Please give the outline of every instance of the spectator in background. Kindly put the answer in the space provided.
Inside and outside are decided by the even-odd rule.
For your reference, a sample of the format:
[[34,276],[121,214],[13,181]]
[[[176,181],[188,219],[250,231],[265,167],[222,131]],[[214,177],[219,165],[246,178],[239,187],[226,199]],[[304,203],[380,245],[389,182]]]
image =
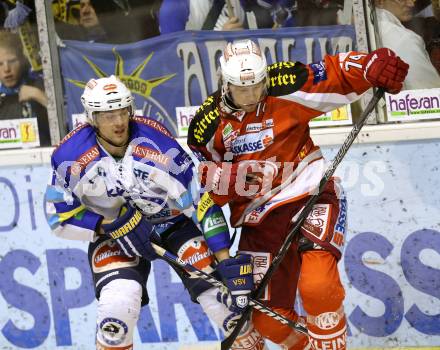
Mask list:
[[162,4],[159,11],[159,24],[161,34],[186,30],[233,30],[267,28],[275,28],[293,25],[292,17],[292,13],[295,8],[296,0],[261,0],[257,1],[251,0],[163,0]]
[[431,62],[423,40],[419,35],[403,26],[402,22],[406,22],[411,20],[413,16],[414,0],[376,0],[375,3],[378,22],[379,33],[382,47],[387,47],[395,51],[403,60],[409,64],[409,72],[404,84],[404,89],[440,88],[440,77]]
[[428,52],[430,56],[431,61],[434,66],[439,74],[440,76],[440,0],[432,0],[432,7],[433,15],[436,21],[435,29],[433,30],[433,34],[431,39],[428,45]]
[[438,0],[432,0],[432,4],[433,14],[437,21],[440,21],[440,1]]
[[82,26],[87,28],[94,27],[99,25],[99,21],[97,17],[96,12],[93,6],[92,5],[90,0],[80,0],[79,22]]
[[406,28],[410,29],[419,35],[424,39],[426,46],[429,46],[431,41],[439,37],[440,31],[440,22],[436,19],[433,11],[434,7],[438,2],[437,0],[432,1],[430,0],[417,0],[414,7],[413,13],[415,14],[409,22],[403,23]]
[[105,41],[106,37],[106,34],[104,30],[101,26],[95,10],[91,3],[91,0],[80,0],[79,23],[82,27],[88,36],[89,40],[98,41]]
[[429,44],[428,47],[429,56],[431,57],[431,61],[439,75],[440,73],[440,17],[440,0],[432,0],[432,10],[434,17],[437,21],[436,31],[434,33],[433,38]]
[[224,0],[163,0],[159,12],[159,23],[160,33],[164,34],[178,31],[189,30],[238,30],[243,29],[244,13],[239,0],[230,0],[233,13],[228,10],[228,6]]
[[338,21],[338,11],[341,11],[344,7],[344,0],[298,0],[297,11],[295,17],[296,22],[296,26],[312,26],[335,25],[339,24]]
[[3,24],[4,28],[8,29],[12,29],[14,30],[18,28],[22,25],[29,19],[29,15],[33,12],[33,8],[34,8],[33,4],[29,4],[29,0],[26,1],[26,3],[22,0],[15,2],[15,7],[11,9],[8,9],[8,13],[5,19]]
[[117,44],[121,44],[135,42],[159,35],[158,21],[157,16],[160,0],[80,0],[78,18],[78,25],[58,20],[56,23],[57,34],[64,40],[78,40]]
[[61,39],[66,40],[77,40],[93,42],[107,42],[107,35],[104,29],[101,25],[99,19],[93,6],[91,0],[80,0],[79,5],[80,5],[78,13],[79,17],[78,21],[79,25],[70,24],[66,22],[58,21],[56,23],[56,30]]
[[79,21],[79,0],[51,0],[52,4],[51,5],[53,16],[56,21],[60,21],[66,23],[73,24],[77,25]]
[[297,8],[297,0],[261,0],[257,1],[249,0],[240,0],[241,5],[246,14],[246,25],[248,29],[288,27],[294,26],[294,18],[293,13]]
[[22,46],[18,35],[7,31],[0,31],[0,120],[13,119],[18,119],[32,117],[37,117],[41,145],[47,146],[50,145],[50,138],[48,121],[46,108],[47,104],[47,98],[44,92],[43,81],[35,73],[30,70],[29,64],[24,56]]
[[135,42],[159,35],[159,29],[157,15],[160,4],[160,0],[91,0],[91,4],[93,5],[102,27],[107,35],[107,42],[115,44],[119,44]]
[[6,19],[9,11],[7,4],[3,2],[0,2],[0,27],[3,27],[5,19]]
[[422,37],[425,43],[426,48],[430,58],[431,62],[440,75],[440,0],[416,0],[414,7],[414,11],[415,15],[409,22],[405,22],[404,24],[406,28],[410,29]]
[[3,29],[14,32],[17,32],[23,45],[23,52],[33,71],[41,71],[42,69],[41,58],[39,53],[40,51],[34,1],[32,0],[20,0],[14,1],[10,0],[9,2],[2,2],[6,9],[6,16],[3,22]]
[[430,44],[428,46],[428,54],[429,52],[431,62],[437,71],[440,76],[440,38],[437,39],[431,40]]

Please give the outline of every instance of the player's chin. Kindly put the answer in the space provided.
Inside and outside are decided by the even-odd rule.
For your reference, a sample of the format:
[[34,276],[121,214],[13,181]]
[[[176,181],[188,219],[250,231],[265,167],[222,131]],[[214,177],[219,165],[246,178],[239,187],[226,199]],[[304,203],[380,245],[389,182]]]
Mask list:
[[256,103],[254,104],[250,104],[241,106],[241,107],[244,111],[250,113],[248,112],[252,112],[256,110],[258,104]]
[[127,144],[128,139],[128,135],[117,135],[119,136],[114,136],[112,139],[112,143],[113,143],[118,146],[123,146]]

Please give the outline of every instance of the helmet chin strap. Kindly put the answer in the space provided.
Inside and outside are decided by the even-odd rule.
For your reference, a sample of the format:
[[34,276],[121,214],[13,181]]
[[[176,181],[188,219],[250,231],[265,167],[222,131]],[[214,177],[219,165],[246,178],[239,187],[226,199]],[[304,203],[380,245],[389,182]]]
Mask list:
[[225,92],[223,89],[222,94],[222,96],[221,97],[223,102],[227,108],[234,112],[241,111],[242,111],[242,109],[236,106],[233,101],[228,92]]
[[98,138],[99,138],[110,144],[112,146],[117,148],[121,148],[125,147],[129,144],[129,140],[127,140],[127,142],[122,145],[118,145],[114,143],[107,138],[102,135],[98,132],[97,133]]
[[[222,89],[222,100],[226,107],[230,109],[234,112],[241,111],[243,111],[243,109],[235,105],[231,96],[227,88],[223,86]],[[264,101],[266,98],[268,94],[267,93],[267,88],[266,88],[263,93],[261,97],[257,102],[248,104],[243,104],[243,106],[252,106],[257,105]]]
[[250,106],[257,105],[264,101],[266,99],[267,95],[267,89],[265,89],[261,97],[257,102],[250,104],[243,104],[243,106]]
[[99,129],[95,126],[93,126],[93,127],[98,138],[103,140],[112,146],[116,148],[123,148],[128,146],[130,139],[129,141],[129,137],[127,141],[127,142],[122,145],[118,145],[114,143],[110,140],[102,135],[99,131]]

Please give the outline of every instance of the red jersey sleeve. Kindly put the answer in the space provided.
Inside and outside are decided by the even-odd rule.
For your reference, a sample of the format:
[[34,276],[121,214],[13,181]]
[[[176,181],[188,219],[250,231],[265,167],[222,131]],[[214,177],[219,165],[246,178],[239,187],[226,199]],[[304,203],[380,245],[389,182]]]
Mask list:
[[276,96],[294,101],[314,110],[316,110],[316,116],[312,112],[311,118],[353,102],[372,86],[364,77],[362,68],[366,54],[352,51],[332,56],[327,54],[322,61],[305,65],[299,62],[278,62],[268,67],[269,77],[269,95]]
[[215,148],[214,144],[216,137],[219,137],[216,132],[220,122],[219,102],[218,101],[220,97],[220,92],[216,92],[208,97],[203,103],[197,111],[189,126],[188,133],[187,143],[189,147],[195,155],[200,161],[209,160],[207,161],[221,162],[223,159],[223,155],[219,154]]

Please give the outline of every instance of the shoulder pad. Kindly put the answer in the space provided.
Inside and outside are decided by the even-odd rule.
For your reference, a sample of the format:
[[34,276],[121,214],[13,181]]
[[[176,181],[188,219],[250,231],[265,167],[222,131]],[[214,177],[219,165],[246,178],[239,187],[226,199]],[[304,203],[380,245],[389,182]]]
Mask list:
[[91,125],[87,123],[86,123],[79,125],[79,126],[71,131],[65,136],[64,137],[55,148],[55,151],[62,145],[78,132],[86,127],[91,127]]
[[[82,140],[76,140],[75,144],[81,144],[85,141],[84,140],[89,138],[90,134],[93,134],[93,128],[90,124],[86,123],[80,125],[76,128],[69,132],[59,143],[55,148],[52,154],[53,156],[61,147],[62,149],[64,144],[69,143],[68,141],[73,137],[81,139]],[[87,128],[90,130],[83,132],[81,132],[82,130]],[[75,136],[78,134],[83,134],[80,136]],[[67,146],[66,144],[65,148],[69,148],[68,144]]]
[[70,132],[59,144],[52,154],[52,162],[56,168],[64,162],[74,162],[74,164],[69,164],[70,170],[71,174],[78,175],[86,168],[88,164],[101,156],[96,140],[96,135],[94,129],[88,124],[84,124]]
[[171,138],[173,138],[173,136],[171,133],[164,125],[157,121],[153,119],[146,117],[133,116],[132,121],[140,124],[148,126],[154,129]]
[[271,96],[281,96],[291,94],[300,89],[308,80],[309,72],[307,66],[299,62],[277,62],[267,67],[269,78],[269,85],[268,94]]
[[201,145],[206,145],[213,136],[220,122],[220,115],[218,101],[218,96],[219,92],[218,91],[207,98],[196,112],[195,116],[191,121],[188,131],[188,145],[200,146]]

